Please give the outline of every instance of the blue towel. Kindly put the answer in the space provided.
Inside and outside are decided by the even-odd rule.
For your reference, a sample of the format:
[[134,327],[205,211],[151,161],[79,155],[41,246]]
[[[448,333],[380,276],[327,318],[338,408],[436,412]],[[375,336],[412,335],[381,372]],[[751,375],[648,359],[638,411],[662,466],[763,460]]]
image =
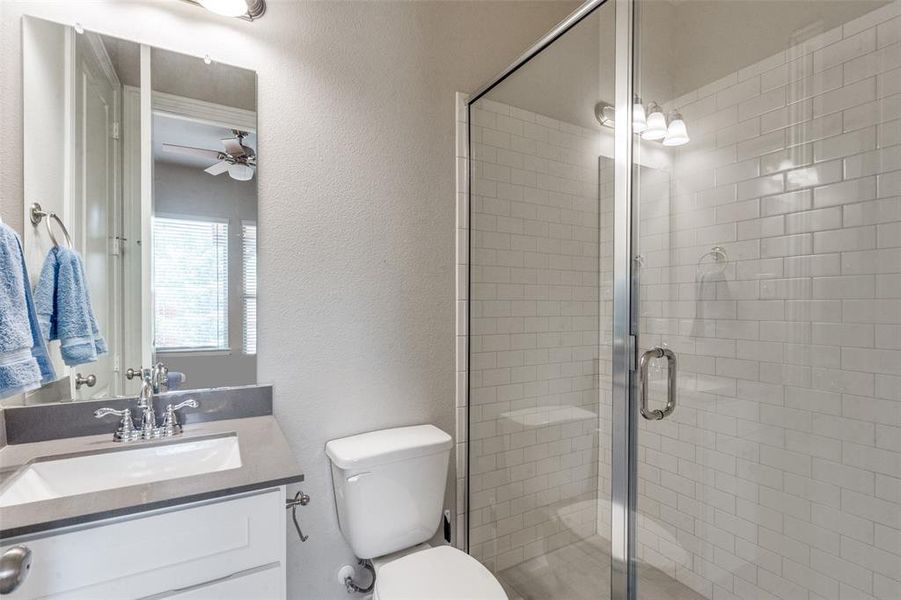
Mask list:
[[20,239],[14,230],[0,222],[0,399],[31,390],[56,379],[44,338],[41,334],[35,309]]
[[167,376],[166,387],[168,391],[174,391],[180,389],[181,385],[186,381],[186,376],[183,372],[169,371]]
[[81,257],[73,250],[56,245],[49,252],[42,269],[35,291],[35,302],[40,326],[45,338],[49,340],[60,340],[60,353],[66,365],[73,366],[96,361],[98,356],[107,352],[107,346],[98,329],[89,298]]

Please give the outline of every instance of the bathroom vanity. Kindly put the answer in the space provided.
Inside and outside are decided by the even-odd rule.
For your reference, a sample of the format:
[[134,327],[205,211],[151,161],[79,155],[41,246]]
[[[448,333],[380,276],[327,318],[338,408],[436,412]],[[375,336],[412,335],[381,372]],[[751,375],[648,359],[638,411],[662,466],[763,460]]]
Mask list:
[[0,553],[13,546],[24,545],[31,551],[31,568],[21,585],[8,596],[13,600],[50,597],[79,598],[285,598],[285,487],[277,487],[198,503],[189,503],[162,510],[143,512],[128,518],[102,520],[85,526],[51,530],[38,535],[5,541]]
[[[242,598],[285,599],[286,509],[287,486],[304,478],[271,411],[271,387],[253,387],[193,392],[202,410],[184,415],[184,433],[170,439],[127,442],[113,441],[113,423],[94,419],[92,413],[101,404],[130,405],[134,399],[13,408],[3,412],[8,443],[0,449],[0,582],[7,584],[7,569],[17,569],[18,585],[3,596],[16,600],[38,598]],[[186,394],[169,393],[154,398],[160,407]],[[50,416],[52,425],[36,426]],[[77,435],[60,438],[67,431]]]

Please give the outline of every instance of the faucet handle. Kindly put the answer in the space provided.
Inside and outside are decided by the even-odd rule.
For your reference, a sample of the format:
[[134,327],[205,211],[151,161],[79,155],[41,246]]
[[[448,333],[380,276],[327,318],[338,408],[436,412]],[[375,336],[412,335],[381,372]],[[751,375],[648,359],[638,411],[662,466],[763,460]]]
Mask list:
[[175,405],[169,404],[167,406],[162,427],[163,437],[170,437],[181,433],[183,427],[179,424],[175,411],[186,407],[195,408],[199,407],[199,403],[194,399],[188,399]]
[[186,407],[195,408],[199,408],[199,402],[192,398],[179,403],[174,406],[170,405],[173,411],[182,409]]
[[127,408],[122,410],[107,408],[101,408],[94,411],[95,418],[103,418],[110,415],[121,417],[120,425],[114,435],[114,441],[129,441],[136,438],[137,433],[134,427],[131,410]]
[[95,418],[102,418],[107,416],[112,415],[123,417],[127,415],[130,416],[130,409],[125,409],[121,410],[110,408],[101,408],[94,411]]

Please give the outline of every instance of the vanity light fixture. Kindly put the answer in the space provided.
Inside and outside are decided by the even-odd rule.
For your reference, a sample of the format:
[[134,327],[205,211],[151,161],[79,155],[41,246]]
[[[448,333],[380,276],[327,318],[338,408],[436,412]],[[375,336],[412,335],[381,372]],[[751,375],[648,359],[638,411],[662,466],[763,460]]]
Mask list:
[[603,102],[598,102],[595,107],[595,117],[602,126],[613,129],[615,126],[615,110],[613,106]]
[[[640,136],[646,140],[661,142],[663,145],[671,147],[687,144],[690,140],[684,120],[681,114],[676,110],[671,111],[669,121],[665,117],[661,108],[656,102],[651,102],[646,109],[637,97],[633,109],[633,133]],[[599,102],[595,105],[594,112],[595,116],[600,125],[611,129],[615,129],[615,110],[614,106],[605,102]]]
[[647,128],[641,133],[641,137],[646,140],[661,140],[667,135],[667,126],[666,119],[659,105],[655,102],[651,102],[648,107]]
[[681,115],[678,111],[672,111],[670,117],[666,135],[662,143],[666,146],[682,146],[690,141],[685,123]]
[[240,18],[251,21],[258,19],[265,13],[266,9],[265,0],[185,0],[192,3],[200,5],[210,11],[220,15]]
[[633,106],[633,132],[639,134],[645,131],[648,127],[645,109],[640,98],[636,97]]

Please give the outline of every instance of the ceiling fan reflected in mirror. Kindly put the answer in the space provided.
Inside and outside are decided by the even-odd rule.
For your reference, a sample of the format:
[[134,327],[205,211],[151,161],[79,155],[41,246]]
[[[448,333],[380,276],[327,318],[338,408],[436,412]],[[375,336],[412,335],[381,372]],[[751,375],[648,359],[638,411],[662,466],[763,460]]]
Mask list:
[[221,139],[225,151],[198,148],[165,143],[161,145],[163,151],[207,158],[219,161],[204,170],[207,173],[215,176],[227,171],[231,178],[240,181],[247,181],[253,178],[256,166],[256,155],[252,148],[244,144],[244,139],[249,133],[239,130],[233,130],[234,137]]

